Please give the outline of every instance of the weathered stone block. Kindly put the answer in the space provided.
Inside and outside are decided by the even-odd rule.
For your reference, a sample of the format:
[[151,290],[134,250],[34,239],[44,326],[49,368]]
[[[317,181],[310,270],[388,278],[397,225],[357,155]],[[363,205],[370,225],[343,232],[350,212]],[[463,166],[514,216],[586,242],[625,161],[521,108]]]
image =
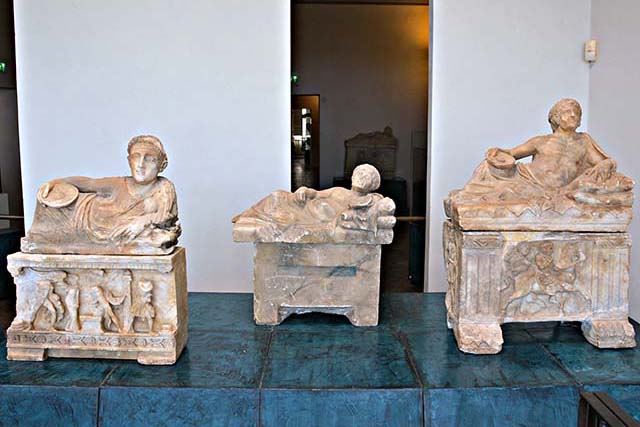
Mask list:
[[272,325],[279,324],[292,313],[321,312],[345,315],[355,326],[376,326],[378,321],[379,285],[380,263],[380,245],[357,245],[256,243],[254,278],[254,315],[256,323]]

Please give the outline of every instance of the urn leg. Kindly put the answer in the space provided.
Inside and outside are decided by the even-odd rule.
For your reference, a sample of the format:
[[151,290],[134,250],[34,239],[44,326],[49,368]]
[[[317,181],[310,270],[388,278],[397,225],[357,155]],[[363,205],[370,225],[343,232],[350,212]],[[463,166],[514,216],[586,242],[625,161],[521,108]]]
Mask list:
[[453,329],[457,342],[459,350],[466,353],[479,354],[495,354],[500,352],[502,348],[503,340],[500,324],[496,323],[485,324],[467,323],[459,323],[454,325]]
[[254,298],[254,319],[257,325],[278,325],[285,319],[281,317],[279,311],[279,306],[273,303],[267,302],[263,302],[262,300]]
[[7,347],[7,360],[24,361],[42,361],[47,358],[46,349],[35,348],[11,347]]
[[350,322],[355,326],[378,326],[378,319],[379,315],[377,306],[373,307],[365,306],[361,306],[359,307],[355,307],[348,313],[346,315]]
[[171,365],[175,364],[179,355],[174,352],[140,352],[137,358],[137,362],[143,365]]
[[629,323],[627,319],[622,320],[590,319],[582,322],[582,330],[585,337],[591,344],[599,348],[631,348],[636,346],[634,327]]

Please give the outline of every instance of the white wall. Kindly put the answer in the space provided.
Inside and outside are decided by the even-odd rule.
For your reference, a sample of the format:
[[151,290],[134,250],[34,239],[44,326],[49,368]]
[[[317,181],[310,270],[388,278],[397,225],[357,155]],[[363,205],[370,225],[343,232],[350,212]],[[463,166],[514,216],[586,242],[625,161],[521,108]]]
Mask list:
[[432,62],[430,142],[431,146],[430,168],[431,172],[429,238],[428,291],[445,291],[446,285],[442,253],[441,230],[444,215],[442,201],[450,190],[462,187],[470,177],[473,170],[483,159],[486,149],[493,146],[512,147],[535,135],[550,132],[546,119],[548,110],[555,101],[566,96],[578,99],[584,107],[583,129],[587,128],[589,88],[589,67],[582,59],[582,48],[590,33],[590,3],[583,0],[484,0],[432,0],[430,10],[432,17]]
[[169,153],[169,166],[164,174],[175,182],[184,233],[180,243],[188,249],[188,278],[190,291],[252,291],[252,245],[232,243],[231,218],[273,190],[289,187],[289,74],[289,0],[245,0],[241,2],[200,0],[121,0],[99,1],[61,0],[19,0],[15,4],[21,154],[26,226],[30,226],[37,187],[50,178],[69,175],[108,176],[128,174],[125,145],[135,134],[150,133],[160,137]]
[[294,31],[293,63],[300,82],[293,92],[299,94],[317,94],[321,95],[320,116],[320,183],[322,187],[332,186],[334,176],[342,176],[344,169],[344,141],[358,133],[381,130],[389,124],[399,141],[396,175],[406,179],[411,189],[411,143],[412,131],[426,131],[428,72],[428,6],[381,5],[298,4],[293,9]]
[[[638,119],[640,115],[640,51],[637,44],[640,39],[640,3],[636,0],[592,0],[592,12],[591,25],[592,37],[599,41],[599,54],[597,62],[591,68],[590,89],[589,132],[618,163],[618,169],[640,183],[640,150],[638,138]],[[631,316],[640,320],[640,219],[638,213],[639,204],[637,199],[634,210],[635,216],[630,228],[633,245],[631,267]],[[639,188],[635,187],[638,195]]]

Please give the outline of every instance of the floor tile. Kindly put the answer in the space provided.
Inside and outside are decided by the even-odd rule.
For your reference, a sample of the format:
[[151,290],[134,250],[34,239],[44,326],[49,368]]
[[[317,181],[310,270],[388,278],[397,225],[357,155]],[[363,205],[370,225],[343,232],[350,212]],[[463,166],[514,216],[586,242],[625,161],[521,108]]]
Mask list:
[[260,374],[266,353],[269,336],[269,332],[210,332],[198,331],[190,333],[186,349],[176,364],[172,366],[144,366],[133,361],[122,362],[109,377],[105,384],[107,386],[169,387],[220,388],[253,388],[258,386]]
[[257,330],[264,331],[270,330],[271,326],[259,326],[255,324],[253,317],[253,294],[247,293],[197,293],[193,292],[189,294],[188,302],[189,318],[189,329],[193,331],[209,331],[213,330],[220,331],[246,331],[248,332]]
[[525,328],[537,341],[542,343],[557,342],[572,342],[585,343],[587,342],[583,335],[580,322],[568,322],[564,323],[556,322],[545,322],[532,325],[525,324]]
[[632,417],[637,421],[640,422],[640,385],[600,385],[596,386],[588,386],[584,388],[588,391],[603,391],[607,393]]
[[107,387],[101,391],[100,402],[100,427],[142,426],[152,426],[156,427],[167,426],[175,427],[188,426],[214,426],[235,427],[256,426],[258,419],[259,394],[257,390],[239,389],[214,390],[210,389],[172,388]]
[[309,427],[414,427],[422,426],[421,401],[420,390],[396,389],[392,390],[263,390],[261,405],[261,426],[268,427],[302,426]]
[[393,326],[403,331],[421,331],[430,329],[443,330],[447,330],[446,315],[446,308],[444,302],[444,293],[398,293],[394,294],[386,294],[391,308],[392,322]]
[[4,336],[0,339],[0,385],[27,385],[90,387],[97,387],[117,363],[110,360],[102,360],[59,358],[50,358],[42,362],[28,361],[10,361],[6,359],[7,355],[6,340]]
[[98,401],[98,388],[78,387],[49,387],[27,386],[16,386],[0,385],[0,426],[75,426],[82,427],[95,426]]
[[640,348],[628,349],[599,349],[586,342],[551,342],[544,344],[549,350],[572,375],[583,384],[607,384],[611,383],[630,384],[640,384]]
[[276,332],[273,337],[270,351],[265,370],[263,386],[267,388],[292,388],[296,389],[335,388],[396,388],[417,387],[418,383],[407,361],[403,345],[395,336],[388,332],[362,331],[313,333],[291,332]]
[[442,389],[425,390],[425,414],[426,426],[433,427],[575,427],[577,421],[578,395],[577,388],[570,386],[558,387],[512,388],[488,388]]
[[527,342],[503,346],[502,352],[495,355],[475,355],[462,353],[458,349],[452,332],[431,331],[423,333],[407,333],[408,342],[425,387],[430,388],[506,387],[525,385],[531,386],[572,384],[573,380],[549,355],[541,345]]

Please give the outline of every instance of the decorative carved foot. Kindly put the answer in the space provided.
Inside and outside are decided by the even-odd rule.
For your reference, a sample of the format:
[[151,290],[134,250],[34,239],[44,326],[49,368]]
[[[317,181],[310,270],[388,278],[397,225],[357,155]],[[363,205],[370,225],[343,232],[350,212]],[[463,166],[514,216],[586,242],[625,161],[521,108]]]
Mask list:
[[361,326],[378,326],[378,307],[359,307],[355,308],[348,313],[346,315],[352,325],[360,327]]
[[264,303],[254,299],[254,319],[257,325],[277,325],[281,323],[284,319],[279,312],[279,307],[273,304],[269,303]]
[[582,322],[582,330],[585,337],[591,344],[599,348],[631,348],[636,346],[634,327],[626,320],[596,320],[593,319]]
[[42,361],[47,358],[46,349],[36,348],[9,347],[8,347],[7,350],[7,360],[24,361]]
[[458,323],[453,329],[457,342],[459,350],[466,353],[479,354],[495,354],[500,352],[502,348],[503,340],[500,324],[485,324],[463,323]]
[[174,352],[140,352],[137,358],[137,362],[144,365],[171,365],[175,364],[179,355]]

